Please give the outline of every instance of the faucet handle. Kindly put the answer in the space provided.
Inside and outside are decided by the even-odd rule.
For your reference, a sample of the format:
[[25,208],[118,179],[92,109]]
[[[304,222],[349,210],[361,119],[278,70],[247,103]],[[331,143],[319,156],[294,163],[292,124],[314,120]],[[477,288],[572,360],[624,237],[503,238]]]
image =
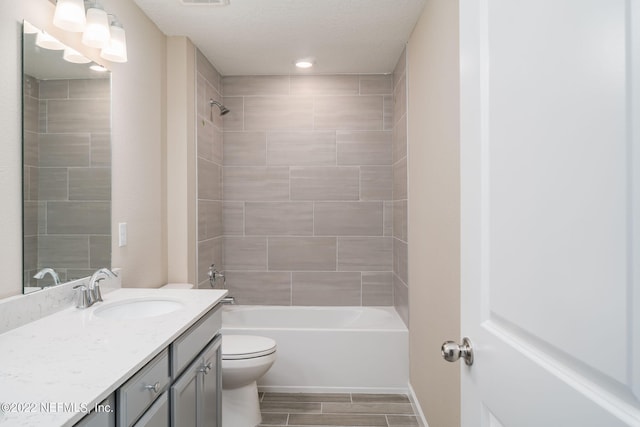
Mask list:
[[91,292],[92,301],[95,302],[101,302],[103,301],[99,284],[99,282],[105,279],[104,277],[101,277],[97,279],[96,278],[93,290]]
[[73,289],[77,289],[76,304],[76,308],[86,308],[90,307],[93,303],[92,297],[87,286],[83,284],[73,286]]

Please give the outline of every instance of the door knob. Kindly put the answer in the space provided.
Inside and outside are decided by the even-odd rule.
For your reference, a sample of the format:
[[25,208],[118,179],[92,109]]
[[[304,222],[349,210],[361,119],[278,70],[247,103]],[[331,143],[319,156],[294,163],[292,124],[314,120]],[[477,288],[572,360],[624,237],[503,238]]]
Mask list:
[[467,366],[471,366],[474,360],[473,353],[473,349],[472,344],[468,337],[464,337],[461,346],[455,342],[451,341],[447,341],[442,345],[441,349],[441,353],[444,359],[449,362],[456,362],[459,358],[463,358]]

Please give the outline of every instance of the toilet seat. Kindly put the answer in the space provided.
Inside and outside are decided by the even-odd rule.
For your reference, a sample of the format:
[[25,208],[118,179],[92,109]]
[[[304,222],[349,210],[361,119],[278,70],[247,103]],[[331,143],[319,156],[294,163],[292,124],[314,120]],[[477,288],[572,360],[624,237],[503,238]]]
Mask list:
[[275,353],[276,349],[276,342],[272,339],[266,337],[250,335],[222,335],[222,360],[238,360],[255,358],[269,355]]

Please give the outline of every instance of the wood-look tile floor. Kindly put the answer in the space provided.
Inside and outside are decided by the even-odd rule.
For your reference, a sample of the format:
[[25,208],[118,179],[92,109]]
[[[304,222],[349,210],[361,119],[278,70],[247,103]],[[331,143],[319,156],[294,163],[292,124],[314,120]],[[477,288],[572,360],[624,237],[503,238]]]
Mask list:
[[402,394],[368,394],[346,393],[342,394],[328,393],[280,393],[266,392],[260,394],[260,400],[262,416],[262,422],[259,426],[303,426],[326,427],[415,427],[419,425],[407,396]]

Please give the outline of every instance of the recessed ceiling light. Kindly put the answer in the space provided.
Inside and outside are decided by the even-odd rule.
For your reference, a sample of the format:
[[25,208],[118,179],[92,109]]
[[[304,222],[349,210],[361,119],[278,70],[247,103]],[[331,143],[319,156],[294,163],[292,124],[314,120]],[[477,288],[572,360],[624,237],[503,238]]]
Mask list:
[[303,69],[311,68],[313,66],[313,62],[309,60],[300,60],[295,62],[296,67]]

